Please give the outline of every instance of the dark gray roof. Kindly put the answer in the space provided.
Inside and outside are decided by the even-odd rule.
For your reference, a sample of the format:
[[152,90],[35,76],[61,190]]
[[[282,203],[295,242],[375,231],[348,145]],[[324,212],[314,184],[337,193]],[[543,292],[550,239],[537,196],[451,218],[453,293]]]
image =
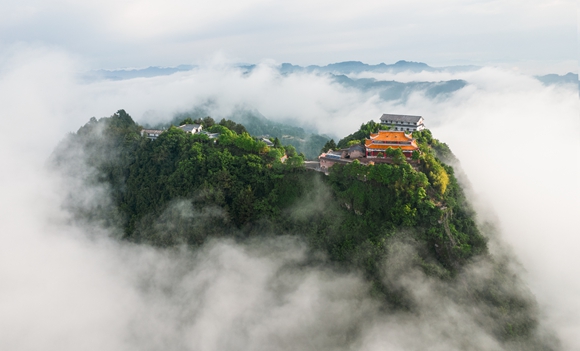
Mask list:
[[387,114],[383,114],[380,119],[382,121],[386,121],[405,122],[416,123],[423,117],[419,116],[405,115]]
[[365,149],[362,145],[358,144],[354,145],[353,145],[348,148],[348,151],[351,152],[355,150],[358,150],[364,152],[365,150]]
[[218,138],[220,134],[221,133],[211,133],[207,131],[201,131],[201,134],[203,134],[207,135],[210,139],[214,138]]
[[339,158],[342,154],[342,150],[335,150],[329,149],[331,150],[328,150],[326,154],[328,155],[339,156]]
[[178,127],[186,132],[190,132],[194,129],[198,129],[200,126],[200,124],[184,124],[186,125],[182,125]]

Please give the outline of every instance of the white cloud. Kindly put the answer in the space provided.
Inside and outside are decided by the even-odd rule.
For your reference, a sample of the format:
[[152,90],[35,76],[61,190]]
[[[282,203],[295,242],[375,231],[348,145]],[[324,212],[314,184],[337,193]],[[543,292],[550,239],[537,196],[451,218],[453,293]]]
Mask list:
[[[173,112],[212,99],[216,101],[216,113],[224,116],[240,104],[256,108],[270,118],[314,125],[324,132],[345,134],[388,111],[424,115],[435,136],[448,143],[459,158],[471,182],[482,218],[492,218],[483,209],[493,209],[506,240],[529,272],[525,278],[539,301],[547,323],[557,329],[566,349],[580,349],[575,333],[580,325],[579,285],[576,278],[577,219],[579,166],[573,162],[580,148],[577,90],[564,87],[543,87],[535,79],[503,70],[487,68],[461,76],[471,84],[444,100],[430,100],[416,92],[405,104],[383,103],[376,97],[330,83],[326,78],[304,74],[280,76],[266,63],[248,77],[222,63],[166,77],[83,84],[75,80],[78,64],[68,54],[59,51],[18,48],[3,56],[0,66],[0,103],[5,133],[0,141],[3,170],[1,174],[0,270],[0,342],[2,349],[147,349],[174,348],[206,350],[275,348],[280,349],[377,349],[388,345],[394,349],[421,349],[442,340],[441,349],[465,349],[465,337],[480,341],[476,349],[498,349],[487,332],[472,333],[478,319],[447,296],[437,294],[437,284],[412,271],[402,283],[412,287],[417,302],[433,295],[441,304],[422,304],[425,313],[419,317],[377,314],[374,302],[366,297],[364,283],[357,276],[334,273],[315,267],[302,272],[290,269],[305,258],[302,245],[291,241],[265,248],[214,241],[197,254],[186,251],[161,251],[117,242],[92,229],[70,226],[67,213],[60,209],[62,183],[45,172],[43,164],[58,140],[94,116],[106,116],[123,107],[138,120],[149,110],[168,119]],[[447,329],[454,326],[460,338],[444,338]],[[353,325],[360,333],[345,339]],[[440,325],[432,322],[430,315],[447,322]]]
[[574,277],[576,268],[580,263],[572,248],[579,246],[577,217],[580,206],[580,188],[575,184],[580,175],[580,167],[574,161],[580,151],[580,126],[578,118],[579,105],[576,90],[571,88],[543,87],[532,81],[506,74],[502,76],[490,76],[490,82],[511,82],[511,85],[490,84],[484,91],[477,91],[463,101],[450,101],[451,108],[438,112],[447,121],[433,130],[441,139],[447,142],[459,158],[472,183],[477,195],[492,205],[500,221],[504,238],[514,249],[528,271],[529,283],[543,305],[550,306],[546,312],[552,324],[557,325],[565,336],[568,350],[580,347],[573,335],[579,326],[577,317],[580,311],[580,286]]

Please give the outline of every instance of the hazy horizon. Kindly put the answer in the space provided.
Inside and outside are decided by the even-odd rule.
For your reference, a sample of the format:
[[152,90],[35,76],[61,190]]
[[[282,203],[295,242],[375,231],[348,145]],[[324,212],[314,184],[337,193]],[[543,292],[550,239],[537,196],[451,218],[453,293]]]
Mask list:
[[[305,244],[292,238],[240,244],[226,240],[211,241],[195,252],[186,248],[164,250],[119,241],[106,228],[76,224],[63,206],[67,193],[76,191],[92,206],[111,203],[107,189],[70,181],[46,170],[47,160],[60,141],[93,118],[106,117],[124,108],[137,123],[169,122],[177,113],[204,106],[215,119],[226,118],[239,109],[256,110],[270,119],[342,138],[384,113],[421,115],[436,138],[448,144],[459,160],[479,223],[493,222],[501,234],[489,243],[494,257],[510,256],[513,268],[538,301],[541,325],[553,330],[565,350],[580,350],[580,316],[579,247],[580,171],[580,103],[577,84],[544,85],[533,75],[578,72],[577,18],[573,1],[446,1],[435,3],[421,0],[385,2],[368,0],[356,5],[325,1],[288,3],[264,0],[203,2],[169,1],[122,2],[14,1],[0,0],[0,114],[4,133],[0,141],[2,164],[0,175],[0,240],[0,348],[8,350],[232,350],[293,349],[420,350],[428,348],[444,350],[499,350],[503,347],[477,324],[474,312],[455,303],[438,283],[416,272],[408,272],[400,282],[410,288],[423,313],[418,315],[385,315],[375,310],[375,301],[367,295],[364,279],[355,272],[335,272],[318,265],[296,270],[305,261]],[[282,74],[276,68],[282,61],[304,66],[357,60],[369,64],[394,63],[400,60],[423,62],[431,66],[480,65],[482,69],[464,72],[358,72],[348,77],[403,82],[464,80],[466,85],[449,93],[430,97],[423,88],[409,89],[401,99],[384,99],[378,91],[342,85],[328,76],[306,72]],[[94,69],[157,66],[174,67],[180,64],[196,64],[197,68],[168,75],[121,80],[84,80],[83,75]],[[465,278],[474,283],[490,269],[475,262],[466,269]],[[234,66],[241,62],[258,64],[250,73]],[[185,215],[198,216],[196,210],[183,205]],[[405,258],[384,265],[404,266]],[[343,337],[356,328],[357,338]],[[90,165],[78,165],[79,171],[90,171]]]
[[85,1],[81,3],[58,0],[41,1],[27,0],[16,2],[4,0],[0,2],[0,46],[7,50],[32,46],[63,50],[77,57],[90,69],[157,66],[175,66],[181,64],[204,64],[218,54],[231,62],[259,63],[265,60],[306,65],[358,60],[371,64],[401,60],[425,62],[435,66],[466,65],[494,66],[534,74],[577,72],[577,23],[575,3],[570,0],[552,1],[540,0],[528,1],[524,5],[518,1],[477,1],[449,0],[435,3],[423,0],[382,2],[374,0],[365,0],[356,4],[339,4],[323,0],[286,3],[272,0],[216,1],[209,3],[174,0],[162,2],[153,0],[143,2]]

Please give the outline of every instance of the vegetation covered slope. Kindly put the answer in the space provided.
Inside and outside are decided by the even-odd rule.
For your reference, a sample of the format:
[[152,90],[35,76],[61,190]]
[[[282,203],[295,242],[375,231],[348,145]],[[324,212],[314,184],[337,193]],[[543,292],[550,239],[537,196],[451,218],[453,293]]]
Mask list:
[[[364,166],[356,161],[347,165],[334,165],[328,175],[303,168],[303,159],[293,147],[269,146],[243,132],[239,134],[226,127],[228,121],[210,127],[209,131],[221,133],[218,139],[210,139],[204,135],[190,135],[173,126],[154,141],[140,136],[140,128],[125,111],[121,110],[109,118],[93,119],[61,143],[52,156],[52,166],[70,178],[81,178],[90,187],[105,187],[111,194],[111,204],[87,209],[76,193],[71,192],[69,206],[79,221],[96,221],[111,228],[122,228],[120,235],[124,240],[164,247],[186,244],[196,248],[210,238],[229,237],[244,240],[249,237],[283,235],[299,236],[308,243],[313,253],[324,253],[328,263],[340,269],[362,271],[368,280],[372,292],[388,309],[413,311],[413,303],[404,290],[384,279],[384,261],[392,251],[392,243],[403,240],[416,248],[412,261],[414,266],[428,276],[452,283],[468,263],[483,259],[492,262],[495,268],[483,283],[457,294],[472,299],[465,303],[484,304],[486,318],[496,320],[489,328],[501,340],[520,343],[527,348],[537,325],[533,300],[503,288],[513,277],[504,265],[489,257],[485,239],[475,223],[475,215],[455,177],[453,168],[440,160],[454,158],[449,148],[432,137],[428,130],[415,133],[421,151],[419,166],[412,167],[398,151],[391,152],[394,163]],[[361,140],[369,131],[370,122],[348,138]],[[289,155],[285,163],[279,160],[284,154]]]
[[[304,154],[307,159],[315,160],[318,157],[320,148],[330,139],[328,137],[311,132],[299,127],[270,120],[257,111],[240,108],[233,111],[228,115],[226,119],[243,125],[245,131],[254,136],[266,136],[270,138],[277,138],[285,145],[291,145],[295,147],[298,152]],[[187,119],[194,121],[200,121],[205,119],[210,113],[208,108],[201,106],[192,109],[186,112],[177,113],[169,124],[158,124],[154,128],[163,129],[167,128],[171,125],[179,125],[180,122]]]

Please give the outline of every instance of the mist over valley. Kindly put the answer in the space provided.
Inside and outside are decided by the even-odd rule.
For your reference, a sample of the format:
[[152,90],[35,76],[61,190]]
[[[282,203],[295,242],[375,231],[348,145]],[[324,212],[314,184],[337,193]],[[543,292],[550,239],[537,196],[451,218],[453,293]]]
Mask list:
[[[20,350],[45,349],[183,350],[264,349],[300,350],[311,349],[571,350],[580,348],[575,336],[580,325],[580,287],[574,277],[579,263],[576,254],[579,165],[569,160],[580,151],[577,85],[543,83],[533,76],[499,68],[377,70],[360,64],[342,71],[333,65],[297,69],[266,61],[249,68],[216,60],[166,74],[87,80],[82,63],[66,52],[50,49],[18,49],[2,59],[0,66],[0,103],[6,135],[1,139],[3,160],[0,234],[6,243],[0,248],[0,324],[5,332],[0,338],[2,349]],[[434,194],[436,183],[427,170],[398,165],[391,166],[418,177],[407,184],[422,183],[428,197],[455,206],[455,221],[466,208],[462,222],[450,222],[460,242],[482,236],[486,244],[478,251],[474,240],[462,254],[437,251],[450,240],[438,218],[417,213],[416,222],[405,222],[407,215],[363,215],[365,211],[424,206],[411,194],[407,200],[400,191],[419,188],[403,185],[398,191],[387,182],[377,186],[375,196],[369,182],[283,168],[255,153],[231,146],[230,187],[260,184],[264,178],[244,179],[255,174],[272,176],[271,187],[295,190],[288,203],[274,202],[281,212],[261,215],[246,223],[242,204],[265,203],[272,192],[254,193],[254,201],[246,202],[238,190],[223,196],[214,190],[226,189],[224,178],[212,178],[196,165],[183,175],[181,190],[162,189],[180,178],[169,161],[173,156],[184,162],[196,155],[209,158],[213,145],[199,140],[201,153],[192,149],[196,144],[174,132],[177,147],[171,150],[169,142],[134,139],[141,126],[167,128],[183,119],[211,116],[217,124],[222,118],[245,126],[254,135],[269,134],[282,142],[314,157],[318,145],[342,139],[387,112],[423,116],[430,133],[453,154],[434,154],[458,185],[452,193]],[[143,196],[157,189],[149,208],[131,222],[124,195]],[[122,108],[134,124],[117,113],[121,125],[107,120]],[[440,228],[440,243],[428,238],[429,228]],[[154,177],[151,161],[168,168]],[[348,197],[363,216],[343,205]],[[338,250],[333,244],[347,242],[348,233],[353,233],[352,241]],[[249,168],[264,162],[260,171],[247,171],[236,163]]]
[[362,0],[357,2],[250,0],[217,0],[209,2],[178,0],[116,1],[0,0],[0,283],[0,350],[580,350],[580,284],[578,280],[580,143],[577,4],[571,0],[489,1]]

